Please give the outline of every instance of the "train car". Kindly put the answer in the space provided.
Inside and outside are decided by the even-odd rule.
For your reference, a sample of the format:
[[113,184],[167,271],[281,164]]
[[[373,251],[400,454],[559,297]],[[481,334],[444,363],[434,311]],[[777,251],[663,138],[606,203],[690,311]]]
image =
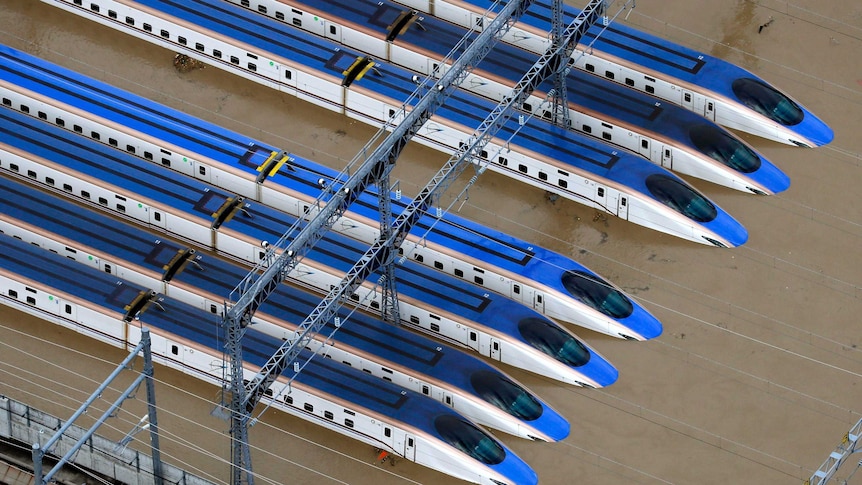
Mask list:
[[[552,442],[567,438],[570,424],[555,410],[516,380],[473,356],[358,312],[343,310],[337,315],[345,322],[337,332],[331,321],[308,347],[312,351],[442,402],[477,423],[527,439]],[[247,273],[247,268],[212,257],[202,257],[196,250],[79,206],[0,176],[0,198],[6,202],[0,208],[0,232],[47,250],[216,315],[223,317],[221,301]],[[255,331],[285,340],[293,338],[297,331],[297,322],[302,322],[315,308],[320,298],[293,287],[282,284],[251,317]]]
[[[295,221],[288,215],[270,208],[248,204],[242,199],[186,177],[180,177],[166,168],[145,162],[126,153],[6,108],[0,111],[0,148],[2,170],[88,204],[136,221],[249,264],[257,264],[267,256],[268,241],[276,239]],[[574,385],[602,387],[617,381],[618,372],[607,360],[567,330],[531,309],[510,300],[488,293],[467,283],[407,262],[399,266],[398,277],[402,323],[496,360]],[[343,278],[344,273],[368,248],[353,240],[329,232],[290,275],[292,281],[326,293]],[[381,295],[371,283],[364,283],[352,297],[370,311],[380,313]],[[318,262],[323,257],[342,266],[340,270]]]
[[[280,410],[427,467],[470,482],[492,485],[538,483],[537,475],[527,464],[495,438],[464,417],[439,402],[328,359],[315,358],[288,384],[294,372],[288,371],[272,384],[264,399]],[[215,317],[207,312],[116,278],[95,268],[84,268],[78,263],[5,235],[0,235],[0,302],[118,347],[132,349],[138,344],[143,326],[150,329],[151,347],[155,361],[215,385],[223,386],[223,343]],[[250,380],[281,344],[281,340],[249,328],[242,339],[245,377]]]
[[[570,128],[641,155],[653,162],[673,171],[753,194],[770,195],[785,191],[790,185],[789,177],[749,145],[711,121],[675,105],[657,102],[654,98],[578,70],[572,70],[567,79]],[[302,22],[299,28],[334,40],[342,44],[424,75],[442,75],[443,69],[435,70],[467,31],[463,28],[433,17],[423,16],[398,4],[373,0],[227,0],[273,18],[281,18],[286,25],[293,26],[285,12],[319,18],[318,22]],[[480,64],[473,68],[460,87],[498,102],[506,96],[535,62],[536,55],[506,43],[494,47]],[[545,101],[554,82],[550,80],[521,106],[524,111],[550,120],[553,108]]]
[[[323,184],[343,184],[334,170],[153,102],[24,53],[0,45],[0,96],[5,106],[118,148],[142,158],[299,217],[306,217]],[[662,324],[634,299],[590,269],[565,256],[446,212],[441,217],[423,216],[404,244],[406,254],[415,262],[461,278],[532,307],[548,317],[619,338],[645,341],[662,333]],[[379,237],[378,195],[372,190],[356,201],[333,230],[371,245]],[[400,213],[408,203],[393,193],[391,199],[394,213]]]
[[[415,75],[390,65],[377,65],[363,55],[300,31],[289,31],[281,24],[227,3],[198,0],[179,6],[175,2],[155,0],[129,1],[94,0],[78,6],[73,0],[55,0],[48,3],[151,42],[188,55],[260,83],[377,126],[401,120],[403,103],[416,88]],[[745,243],[749,234],[739,222],[680,178],[638,156],[613,149],[604,144],[536,119],[522,126],[516,119],[506,123],[481,155],[487,167],[527,183],[645,227],[707,245],[731,248]],[[495,107],[490,101],[457,91],[418,132],[414,140],[452,154],[482,120],[475,113],[488,113]]]
[[[573,54],[578,69],[681,106],[723,126],[786,144],[812,148],[830,143],[834,137],[833,129],[791,97],[754,74],[736,65],[624,25],[615,21],[604,30],[602,26],[594,26],[582,40],[582,44]],[[549,47],[549,30],[552,17],[552,2],[538,1],[532,4],[529,11],[503,40],[536,53],[544,53]],[[408,7],[437,16],[467,28],[482,24],[482,17],[493,2],[486,0],[393,0]],[[580,10],[566,5],[565,18],[574,18]]]

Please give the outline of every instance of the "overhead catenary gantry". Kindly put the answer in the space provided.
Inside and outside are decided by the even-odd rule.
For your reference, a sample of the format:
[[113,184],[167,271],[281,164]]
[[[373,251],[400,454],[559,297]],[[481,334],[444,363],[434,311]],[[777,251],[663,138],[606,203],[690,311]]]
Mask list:
[[[493,46],[525,12],[533,0],[518,0],[509,2],[454,62],[452,66],[419,100],[410,112],[403,111],[403,119],[338,190],[330,192],[331,197],[304,228],[297,224],[290,228],[279,241],[268,249],[266,259],[240,283],[235,291],[239,296],[234,304],[226,308],[223,324],[226,334],[226,352],[230,357],[230,396],[232,451],[232,484],[253,483],[247,428],[253,409],[265,391],[336,312],[329,305],[322,311],[316,311],[300,325],[297,332],[275,354],[248,385],[244,384],[241,341],[243,330],[250,322],[253,314],[304,256],[356,199],[372,184],[378,184],[383,213],[388,214],[390,190],[388,178],[400,153],[409,141],[466,77],[470,69],[483,59]],[[387,267],[382,283],[384,294],[384,311],[391,317],[396,304],[395,300],[391,245],[388,251],[374,252],[374,268]],[[382,235],[388,240],[394,236],[387,216],[381,223]],[[364,150],[355,160],[364,155]]]

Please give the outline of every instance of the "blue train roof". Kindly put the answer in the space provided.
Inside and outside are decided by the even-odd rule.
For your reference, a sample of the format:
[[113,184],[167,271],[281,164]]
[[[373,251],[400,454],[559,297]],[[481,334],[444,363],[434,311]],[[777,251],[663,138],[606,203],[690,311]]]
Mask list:
[[[191,178],[179,176],[168,169],[146,162],[126,153],[11,110],[0,110],[0,133],[5,134],[8,143],[28,152],[154,200],[180,211],[206,217],[212,215],[229,196]],[[546,322],[556,328],[547,318],[529,308],[499,296],[488,294],[471,284],[407,261],[400,266],[398,273],[399,292],[451,312],[456,313],[523,342],[518,323],[527,319]],[[246,207],[242,214],[223,224],[222,231],[227,227],[262,241],[276,241],[295,219],[282,212],[258,204]],[[308,255],[310,259],[347,271],[367,249],[351,239],[328,232]],[[578,371],[588,375],[601,385],[608,385],[617,379],[618,371],[599,354],[589,350],[590,359],[578,367]]]
[[[160,273],[173,256],[185,246],[91,210],[83,210],[72,202],[45,194],[31,187],[0,177],[0,199],[7,201],[0,211],[19,220],[127,261]],[[502,375],[498,369],[469,354],[358,312],[349,315],[349,310],[342,309],[339,316],[350,325],[342,325],[334,340],[373,354],[449,383],[474,395],[479,395],[472,383],[473,376],[482,371]],[[190,267],[172,278],[172,282],[181,281],[225,298],[249,271],[245,268],[213,257],[197,260],[204,271]],[[316,307],[321,298],[287,285],[282,285],[268,297],[259,310],[294,324],[302,322]],[[543,410],[538,420],[530,423],[556,439],[564,439],[570,426],[557,412],[541,403]],[[322,332],[329,335],[335,328],[330,322]]]
[[[697,51],[644,32],[614,21],[603,33],[601,25],[593,26],[581,41],[584,46],[595,40],[592,48],[692,84],[697,85],[746,105],[734,88],[734,84],[742,78],[765,82],[752,73],[734,64]],[[834,137],[833,130],[807,109],[799,105],[804,113],[804,118],[794,126],[794,130],[809,139],[821,145],[830,143]],[[546,1],[538,1],[533,3],[525,15],[520,18],[521,22],[546,31],[550,29],[552,14],[552,4]],[[486,0],[466,0],[483,9],[489,8],[493,2]],[[565,5],[566,18],[574,18],[581,10]]]
[[[458,420],[465,420],[461,415],[438,402],[362,372],[321,357],[311,361],[296,378],[297,382],[345,400],[355,405],[384,415],[417,428],[446,441],[435,424],[441,416],[449,416]],[[124,314],[123,307],[144,289],[118,280],[113,276],[92,268],[84,268],[78,263],[2,234],[0,241],[0,267],[64,292]],[[164,296],[158,295],[159,309],[152,308],[141,315],[142,326],[163,330],[208,347],[218,353],[222,352],[223,339],[219,335],[219,323],[214,315]],[[242,340],[244,361],[261,367],[283,342],[279,339],[248,329]],[[512,479],[533,483],[537,481],[535,473],[500,442],[506,456],[500,464],[493,466]],[[307,359],[310,354],[304,350],[299,359]],[[291,376],[293,371],[285,371],[285,375]]]

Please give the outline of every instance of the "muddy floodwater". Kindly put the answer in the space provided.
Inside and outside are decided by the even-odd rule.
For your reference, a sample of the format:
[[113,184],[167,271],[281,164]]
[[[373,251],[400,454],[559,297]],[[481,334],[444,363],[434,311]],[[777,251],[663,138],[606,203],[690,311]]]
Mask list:
[[[584,331],[578,333],[620,369],[620,381],[601,391],[572,388],[510,368],[506,369],[571,420],[572,435],[562,443],[542,444],[499,436],[537,471],[543,484],[722,484],[740,481],[758,484],[799,484],[817,468],[862,415],[862,257],[862,209],[856,196],[862,194],[862,5],[857,1],[642,0],[625,22],[743,66],[785,90],[834,127],[836,140],[827,147],[805,150],[742,136],[792,177],[791,189],[774,197],[754,197],[695,180],[690,181],[749,228],[749,243],[727,251],[690,243],[618,220],[565,200],[548,201],[545,193],[489,172],[482,176],[459,207],[462,215],[573,257],[621,286],[665,323],[664,335],[650,342],[625,342]],[[3,0],[0,10],[0,42],[333,167],[342,167],[375,132],[368,126],[210,67],[176,69],[174,53],[81,19],[35,0]],[[123,357],[121,351],[0,306],[0,392],[67,418]],[[250,432],[254,467],[261,483],[439,484],[460,483],[444,475],[407,462],[379,465],[371,448],[270,409]],[[228,482],[228,423],[210,415],[219,389],[160,366],[156,371],[164,459],[221,483]],[[394,172],[405,194],[413,195],[448,157],[411,143]],[[134,400],[102,433],[120,439],[144,413],[140,400]],[[861,472],[849,483],[862,483]]]

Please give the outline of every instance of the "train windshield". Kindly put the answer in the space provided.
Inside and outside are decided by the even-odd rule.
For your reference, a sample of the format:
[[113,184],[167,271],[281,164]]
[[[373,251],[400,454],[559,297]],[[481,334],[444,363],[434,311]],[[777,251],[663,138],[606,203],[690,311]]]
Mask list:
[[534,347],[562,362],[573,367],[579,367],[584,365],[590,360],[591,354],[585,346],[571,335],[544,319],[530,317],[521,320],[518,325],[521,335]]
[[762,81],[750,78],[739,78],[732,83],[732,90],[743,104],[757,112],[785,126],[792,126],[800,123],[804,117],[804,113],[799,106],[785,95]]
[[761,159],[751,148],[718,127],[704,124],[692,127],[689,134],[694,145],[703,153],[726,166],[742,173],[752,173],[761,167]]
[[690,187],[680,181],[663,174],[655,174],[647,176],[646,185],[651,194],[658,200],[667,206],[698,222],[709,222],[717,218],[717,209],[710,201]]
[[486,464],[492,465],[501,463],[506,455],[504,448],[493,438],[472,424],[452,415],[441,415],[434,420],[434,427],[443,439],[457,449]]
[[613,318],[624,318],[630,316],[633,312],[633,306],[628,297],[605,281],[594,275],[581,271],[568,270],[564,273],[561,279],[564,286],[570,294],[585,304],[598,311]]
[[543,408],[536,398],[526,390],[499,373],[488,371],[477,371],[471,377],[471,384],[476,391],[484,399],[507,413],[525,421],[532,421],[539,418],[543,412]]

